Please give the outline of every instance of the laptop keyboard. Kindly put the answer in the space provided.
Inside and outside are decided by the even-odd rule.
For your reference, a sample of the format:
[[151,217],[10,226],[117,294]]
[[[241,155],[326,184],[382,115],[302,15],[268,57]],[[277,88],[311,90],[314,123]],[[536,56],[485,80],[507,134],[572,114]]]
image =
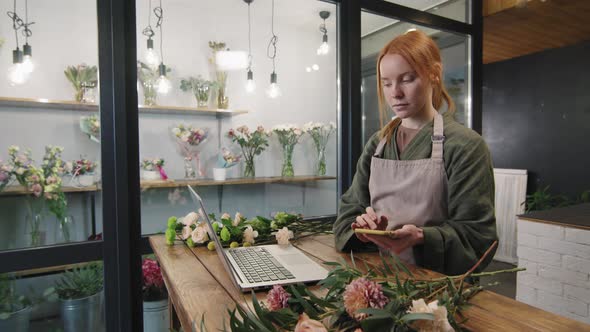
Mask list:
[[282,265],[264,248],[249,247],[251,248],[230,249],[228,251],[237,264],[239,268],[246,277],[249,283],[253,283],[266,282],[284,280],[295,279],[295,277]]

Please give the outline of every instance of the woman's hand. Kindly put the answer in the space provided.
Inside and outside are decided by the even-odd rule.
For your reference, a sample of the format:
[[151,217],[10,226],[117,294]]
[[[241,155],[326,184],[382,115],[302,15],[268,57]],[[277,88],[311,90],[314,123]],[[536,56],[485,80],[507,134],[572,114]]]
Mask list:
[[[356,221],[352,223],[351,227],[353,230],[358,228],[367,229],[372,229],[385,230],[387,226],[388,222],[387,218],[384,216],[378,217],[374,210],[370,207],[366,207],[366,213],[356,217]],[[363,242],[369,242],[372,240],[365,234],[355,233],[356,237]]]

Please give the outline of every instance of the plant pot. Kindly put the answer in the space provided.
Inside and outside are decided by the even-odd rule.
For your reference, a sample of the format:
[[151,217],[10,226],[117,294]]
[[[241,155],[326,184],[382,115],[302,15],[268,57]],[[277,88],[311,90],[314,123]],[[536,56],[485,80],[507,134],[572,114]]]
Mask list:
[[61,300],[61,315],[64,326],[64,331],[67,332],[90,331],[97,331],[101,328],[102,308],[102,292],[98,293],[85,298],[69,300]]
[[213,176],[215,181],[225,181],[226,179],[227,172],[226,168],[213,168]]
[[159,301],[143,301],[143,316],[144,332],[165,332],[169,331],[170,325],[170,321],[168,303],[168,299],[164,299]]
[[141,172],[142,176],[141,174],[142,179],[147,180],[160,180],[161,178],[161,176],[159,172],[157,171],[152,171],[142,170]]
[[83,187],[91,186],[95,184],[95,179],[94,174],[82,174],[84,175],[79,175],[75,177],[77,180],[79,185]]
[[0,331],[23,332],[29,332],[29,327],[31,315],[31,307],[29,306],[13,313],[6,319],[0,319]]

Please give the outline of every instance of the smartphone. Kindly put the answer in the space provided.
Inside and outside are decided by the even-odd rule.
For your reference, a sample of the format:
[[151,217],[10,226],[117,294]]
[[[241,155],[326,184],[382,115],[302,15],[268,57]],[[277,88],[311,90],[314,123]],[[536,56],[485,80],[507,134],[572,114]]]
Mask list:
[[396,234],[394,230],[374,230],[368,229],[358,228],[353,230],[356,233],[372,235],[380,235],[387,236],[391,238],[397,238]]

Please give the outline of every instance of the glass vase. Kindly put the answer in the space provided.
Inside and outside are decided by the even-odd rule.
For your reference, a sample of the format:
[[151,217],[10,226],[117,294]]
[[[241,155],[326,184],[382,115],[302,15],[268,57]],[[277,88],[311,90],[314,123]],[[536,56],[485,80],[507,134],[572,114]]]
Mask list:
[[195,96],[197,100],[198,107],[202,108],[206,108],[208,106],[208,102],[210,93],[210,87],[208,86],[199,86],[196,90],[195,92]]
[[95,94],[94,92],[95,84],[89,83],[82,83],[81,86],[81,93],[82,93],[80,102],[85,103],[94,103],[95,101]]
[[322,176],[326,175],[326,163],[325,150],[325,146],[321,147],[317,150],[318,154],[317,174],[318,176]]
[[29,236],[30,240],[30,246],[35,247],[43,245],[45,241],[45,233],[41,231],[41,227],[43,223],[43,199],[27,199],[27,207],[28,209],[27,214],[25,217],[25,233]]
[[216,72],[218,90],[217,88],[217,108],[220,109],[227,109],[229,104],[229,102],[228,98],[226,94],[226,85],[227,73],[222,71],[221,71]]
[[141,85],[143,86],[144,100],[144,105],[147,106],[155,106],[156,104],[157,92],[155,83],[150,81],[146,81]]
[[255,172],[254,161],[252,157],[251,159],[245,158],[244,160],[245,162],[244,177],[251,177],[251,178],[255,177]]
[[283,159],[282,170],[281,175],[284,177],[290,177],[294,176],[294,172],[292,162],[292,157],[293,153],[294,145],[286,145],[284,146],[283,147]]
[[196,176],[195,170],[192,163],[192,158],[185,158],[184,161],[185,178],[189,179],[193,179],[197,177]]
[[72,242],[72,237],[74,225],[74,220],[73,216],[65,216],[57,218],[58,224],[56,228],[55,238],[57,243]]

